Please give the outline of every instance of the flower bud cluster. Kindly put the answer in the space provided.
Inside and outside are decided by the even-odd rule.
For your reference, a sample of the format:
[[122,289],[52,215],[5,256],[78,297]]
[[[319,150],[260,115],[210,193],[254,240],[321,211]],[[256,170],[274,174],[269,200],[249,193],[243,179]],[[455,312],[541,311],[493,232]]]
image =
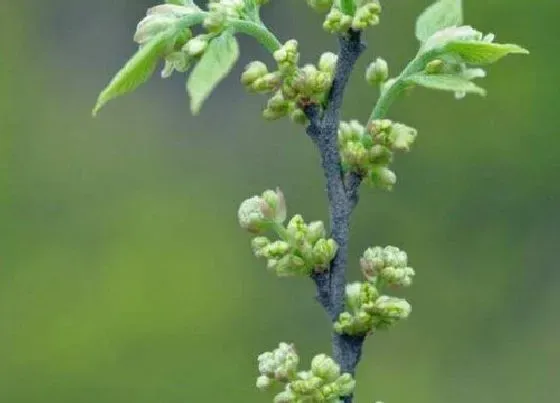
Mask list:
[[377,329],[385,329],[399,321],[408,317],[411,311],[411,305],[404,299],[380,294],[383,286],[400,287],[406,287],[411,285],[415,272],[408,264],[408,258],[405,252],[394,246],[386,247],[376,247],[368,248],[364,253],[360,261],[361,268],[366,281],[353,283],[346,286],[345,295],[347,311],[341,313],[334,325],[335,331],[352,335],[366,335]]
[[378,58],[376,60],[370,63],[366,71],[366,81],[373,86],[382,84],[388,80],[389,76],[389,70],[387,62],[384,59]]
[[384,120],[374,120],[367,129],[356,120],[340,123],[338,135],[339,147],[344,167],[348,170],[352,170],[359,173],[369,180],[374,185],[383,189],[391,189],[396,182],[396,174],[390,170],[389,166],[393,159],[393,151],[408,151],[415,139],[417,134],[415,129],[402,124],[383,119]]
[[242,84],[251,92],[266,94],[273,93],[263,112],[263,116],[269,120],[275,120],[289,115],[295,123],[306,123],[306,119],[302,109],[306,105],[313,103],[320,103],[326,96],[332,84],[337,58],[335,54],[328,52],[322,54],[317,65],[307,64],[298,68],[299,56],[297,40],[289,40],[281,48],[274,52],[273,56],[277,64],[277,70],[270,72],[265,64],[259,61],[249,63],[241,77]]
[[[335,2],[328,13],[323,24],[323,28],[328,32],[341,34],[346,33],[349,29],[358,30],[363,30],[369,27],[377,25],[379,22],[379,17],[381,10],[380,4],[375,0],[358,0],[356,6],[357,6],[354,15],[345,15]],[[319,11],[324,9],[315,8]]]
[[254,196],[242,202],[238,211],[238,219],[241,227],[252,233],[260,235],[267,230],[273,230],[280,239],[272,240],[265,236],[256,236],[251,243],[253,251],[256,257],[263,257],[267,259],[267,267],[279,276],[302,275],[308,275],[315,271],[320,272],[328,269],[330,263],[337,251],[337,245],[335,241],[326,237],[325,225],[320,221],[306,223],[300,215],[295,215],[285,227],[283,223],[286,219],[286,202],[283,194],[278,188],[276,191],[268,190],[259,196]]
[[[146,16],[139,22],[134,36],[134,40],[141,47],[148,43],[159,35],[171,29],[175,29],[176,25],[184,16],[201,11],[196,5],[184,5],[162,4],[148,9]],[[186,72],[193,62],[193,56],[197,56],[203,52],[207,43],[205,40],[202,44],[201,38],[192,38],[192,31],[186,27],[176,38],[175,42],[164,52],[165,65],[161,73],[162,78],[167,78],[176,70],[180,72]],[[195,52],[190,50],[192,47]]]
[[398,286],[407,287],[411,285],[415,273],[414,269],[408,266],[407,253],[394,246],[388,246],[384,248],[378,246],[367,249],[360,260],[360,264],[364,277],[370,282],[378,285],[385,284],[391,286]]
[[267,268],[279,276],[308,275],[313,271],[318,272],[328,270],[329,264],[336,254],[337,245],[333,239],[327,239],[323,223],[319,221],[306,224],[300,215],[295,215],[288,223],[287,227],[278,226],[274,228],[281,237],[281,240],[273,241],[266,237],[262,236],[257,237],[252,240],[252,248],[256,257],[263,257],[267,259]]
[[411,305],[404,299],[384,295],[380,295],[376,286],[369,282],[356,282],[346,286],[346,305],[348,310],[340,314],[338,319],[334,324],[334,330],[339,333],[343,333],[351,335],[366,335],[377,329],[386,329],[393,325],[399,321],[408,317],[411,311]]
[[275,351],[261,354],[258,358],[260,376],[257,378],[256,385],[259,390],[267,390],[276,385],[283,385],[284,389],[275,396],[274,403],[319,402],[327,402],[332,403],[339,402],[342,397],[352,394],[355,386],[355,381],[349,373],[342,373],[339,365],[331,358],[324,354],[316,355],[312,360],[310,370],[297,372],[297,366],[299,362],[299,358],[292,345],[281,343]]

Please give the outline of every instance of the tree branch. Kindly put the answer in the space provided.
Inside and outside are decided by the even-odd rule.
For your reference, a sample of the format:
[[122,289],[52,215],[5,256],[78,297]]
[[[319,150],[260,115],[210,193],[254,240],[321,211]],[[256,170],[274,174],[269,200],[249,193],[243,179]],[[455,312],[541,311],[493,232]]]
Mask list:
[[[323,273],[315,273],[311,276],[317,287],[317,298],[328,314],[333,323],[344,310],[345,284],[345,273],[347,262],[349,234],[350,215],[358,200],[358,189],[362,179],[359,175],[351,174],[345,180],[338,145],[338,131],[340,120],[340,112],[347,84],[356,62],[365,48],[359,31],[350,30],[347,35],[339,38],[340,49],[334,77],[322,118],[318,118],[320,111],[318,106],[308,106],[304,110],[310,122],[307,128],[307,133],[319,149],[326,181],[329,204],[331,235],[338,245],[338,251],[330,266],[330,270]],[[333,347],[333,357],[339,364],[344,372],[354,373],[361,355],[364,336],[350,336],[333,333],[332,341]],[[343,402],[350,403],[353,397],[349,396]]]

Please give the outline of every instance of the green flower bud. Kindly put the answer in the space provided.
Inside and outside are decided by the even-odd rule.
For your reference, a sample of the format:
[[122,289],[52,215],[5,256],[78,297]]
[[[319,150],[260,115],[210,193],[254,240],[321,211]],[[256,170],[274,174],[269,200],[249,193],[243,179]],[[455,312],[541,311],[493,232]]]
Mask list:
[[246,66],[244,71],[241,77],[241,83],[246,86],[252,85],[256,80],[265,76],[268,72],[267,66],[263,62],[257,61],[253,61]]
[[280,115],[286,116],[289,112],[292,105],[292,102],[285,99],[283,95],[282,91],[277,91],[273,97],[268,100],[267,104],[267,108],[276,113]]
[[404,267],[408,264],[408,258],[406,252],[399,249],[399,248],[392,246],[388,246],[383,249],[383,253],[385,264],[385,266]]
[[334,75],[335,70],[338,58],[339,57],[335,54],[331,52],[326,52],[321,55],[318,65],[318,67],[320,71]]
[[321,239],[317,241],[313,247],[313,251],[314,261],[316,265],[316,269],[326,268],[330,263],[336,254],[338,247],[336,243],[333,239]]
[[239,222],[241,227],[252,232],[259,232],[272,222],[280,223],[284,221],[286,216],[286,208],[284,196],[279,188],[275,191],[268,190],[264,192],[262,196],[254,196],[241,203],[238,213]]
[[353,17],[344,14],[337,8],[333,7],[327,15],[323,24],[323,28],[328,32],[333,33],[344,33],[348,31],[352,25],[353,21]]
[[281,258],[285,256],[286,254],[290,249],[290,247],[288,243],[284,241],[274,241],[266,246],[265,249],[265,253],[266,253],[265,257],[276,258]]
[[426,66],[424,71],[429,74],[435,74],[442,73],[444,69],[444,64],[443,60],[439,59],[435,59],[435,60],[430,61]]
[[311,370],[315,376],[327,382],[331,382],[336,380],[340,375],[340,366],[331,358],[324,354],[320,354],[315,356],[312,360],[311,365]]
[[266,252],[265,248],[270,244],[270,240],[266,237],[256,237],[251,241],[251,245],[253,252],[254,253],[256,257],[267,257],[262,253],[266,253]]
[[294,394],[306,396],[311,395],[320,388],[323,383],[323,379],[316,377],[312,377],[304,380],[298,380],[294,381],[290,384],[290,388]]
[[356,30],[362,30],[368,27],[376,25],[379,23],[379,15],[381,8],[378,3],[369,3],[362,6],[357,9],[352,22],[352,28]]
[[253,91],[260,93],[267,93],[275,90],[280,85],[281,81],[281,76],[279,72],[271,72],[273,73],[268,73],[254,81],[250,88]]
[[208,45],[208,41],[204,35],[198,35],[190,40],[184,45],[183,50],[189,55],[194,57],[202,54],[206,49]]
[[261,390],[262,391],[268,390],[273,382],[272,381],[270,378],[264,375],[262,375],[257,378],[256,385],[257,389]]
[[295,123],[304,125],[308,124],[308,120],[306,115],[304,111],[303,110],[299,108],[294,108],[296,109],[293,109],[290,115],[290,119]]
[[296,396],[290,390],[286,390],[277,394],[274,398],[273,403],[294,403],[296,400]]
[[165,56],[165,62],[163,70],[161,72],[161,77],[166,78],[170,77],[174,71],[186,72],[192,63],[192,59],[188,55],[183,52],[174,52]]
[[373,184],[383,189],[390,190],[397,183],[397,178],[395,173],[385,166],[376,166],[371,169],[369,178]]
[[393,160],[393,155],[392,151],[388,148],[382,145],[376,144],[369,149],[368,156],[369,161],[374,165],[387,165]]
[[273,56],[277,63],[281,71],[287,71],[295,69],[297,65],[299,59],[298,46],[298,42],[293,39],[288,41],[279,49],[274,52]]
[[387,296],[380,296],[375,302],[375,306],[374,311],[378,316],[379,323],[385,326],[393,324],[400,320],[408,317],[411,312],[411,305],[404,299]]
[[358,311],[361,306],[362,302],[362,297],[361,299],[362,291],[362,283],[358,282],[353,282],[355,283],[347,284],[345,290],[346,302],[349,308],[353,311]]
[[220,32],[224,29],[227,18],[226,14],[222,12],[210,12],[203,22],[203,26],[205,27],[207,31],[215,33]]
[[290,220],[287,225],[287,230],[289,234],[297,240],[303,240],[307,233],[307,226],[302,216],[298,214],[293,216]]
[[308,242],[312,244],[316,243],[320,238],[324,238],[326,235],[326,233],[324,225],[322,221],[314,221],[309,224],[307,230],[307,235],[306,237]]
[[383,250],[381,247],[373,247],[367,249],[360,260],[360,264],[362,271],[364,275],[368,280],[373,278],[377,276],[381,270],[385,267],[385,258]]
[[366,71],[366,79],[368,83],[374,86],[386,81],[389,76],[388,64],[384,59],[378,58],[373,62],[369,65]]
[[238,218],[240,226],[250,232],[258,233],[267,225],[269,221],[263,212],[264,202],[260,196],[255,196],[244,201],[240,206],[238,212]]
[[414,142],[417,136],[417,132],[415,129],[400,123],[394,123],[391,128],[388,138],[388,141],[392,148],[395,150],[409,151],[411,146]]
[[337,385],[340,397],[341,396],[347,396],[352,394],[355,388],[356,382],[349,373],[343,373],[335,382],[336,386]]

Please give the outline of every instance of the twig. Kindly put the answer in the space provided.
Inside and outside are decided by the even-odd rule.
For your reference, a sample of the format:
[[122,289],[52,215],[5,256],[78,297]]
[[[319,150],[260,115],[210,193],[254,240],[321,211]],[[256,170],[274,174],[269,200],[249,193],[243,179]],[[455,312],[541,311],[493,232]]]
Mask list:
[[[361,176],[350,174],[345,180],[338,145],[338,129],[340,121],[340,111],[349,77],[357,60],[365,48],[361,40],[360,32],[350,30],[347,35],[339,39],[340,49],[333,83],[327,99],[326,106],[322,118],[319,118],[320,112],[317,106],[309,106],[304,110],[310,122],[307,128],[307,133],[319,149],[327,185],[331,231],[331,236],[338,245],[338,251],[330,266],[330,270],[323,273],[315,273],[312,277],[317,287],[317,298],[324,308],[333,323],[344,309],[345,279],[345,271],[347,264],[350,215],[358,200],[358,189],[361,182]],[[332,333],[333,358],[340,364],[342,370],[353,374],[360,358],[364,337],[343,335]],[[343,402],[350,403],[353,397],[349,396]]]

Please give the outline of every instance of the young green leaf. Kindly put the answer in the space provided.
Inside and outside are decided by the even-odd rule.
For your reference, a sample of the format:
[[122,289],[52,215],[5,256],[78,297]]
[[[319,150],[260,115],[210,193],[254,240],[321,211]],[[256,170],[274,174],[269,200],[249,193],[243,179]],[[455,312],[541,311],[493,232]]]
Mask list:
[[150,41],[141,47],[125,65],[114,77],[107,86],[100,94],[96,104],[92,112],[93,116],[109,101],[112,99],[132,91],[150,78],[154,71],[160,58],[173,42],[175,37],[174,33],[170,29],[157,35]]
[[481,65],[494,63],[503,57],[509,54],[529,54],[528,50],[514,44],[502,44],[490,42],[478,41],[454,41],[448,43],[445,47],[446,51],[460,56],[463,61],[467,63]]
[[484,96],[486,91],[472,82],[458,75],[450,74],[434,74],[416,73],[407,78],[408,83],[419,85],[426,88],[445,91],[449,91],[459,93],[475,93]]
[[187,91],[191,100],[191,110],[194,115],[198,114],[203,103],[208,97],[221,80],[225,78],[234,65],[239,56],[239,49],[237,41],[231,32],[225,30],[221,35],[212,40],[197,64],[194,68],[187,82]]
[[425,41],[436,32],[448,27],[462,25],[463,19],[462,0],[438,0],[438,1],[429,6],[418,18],[416,24],[416,37],[421,42]]

